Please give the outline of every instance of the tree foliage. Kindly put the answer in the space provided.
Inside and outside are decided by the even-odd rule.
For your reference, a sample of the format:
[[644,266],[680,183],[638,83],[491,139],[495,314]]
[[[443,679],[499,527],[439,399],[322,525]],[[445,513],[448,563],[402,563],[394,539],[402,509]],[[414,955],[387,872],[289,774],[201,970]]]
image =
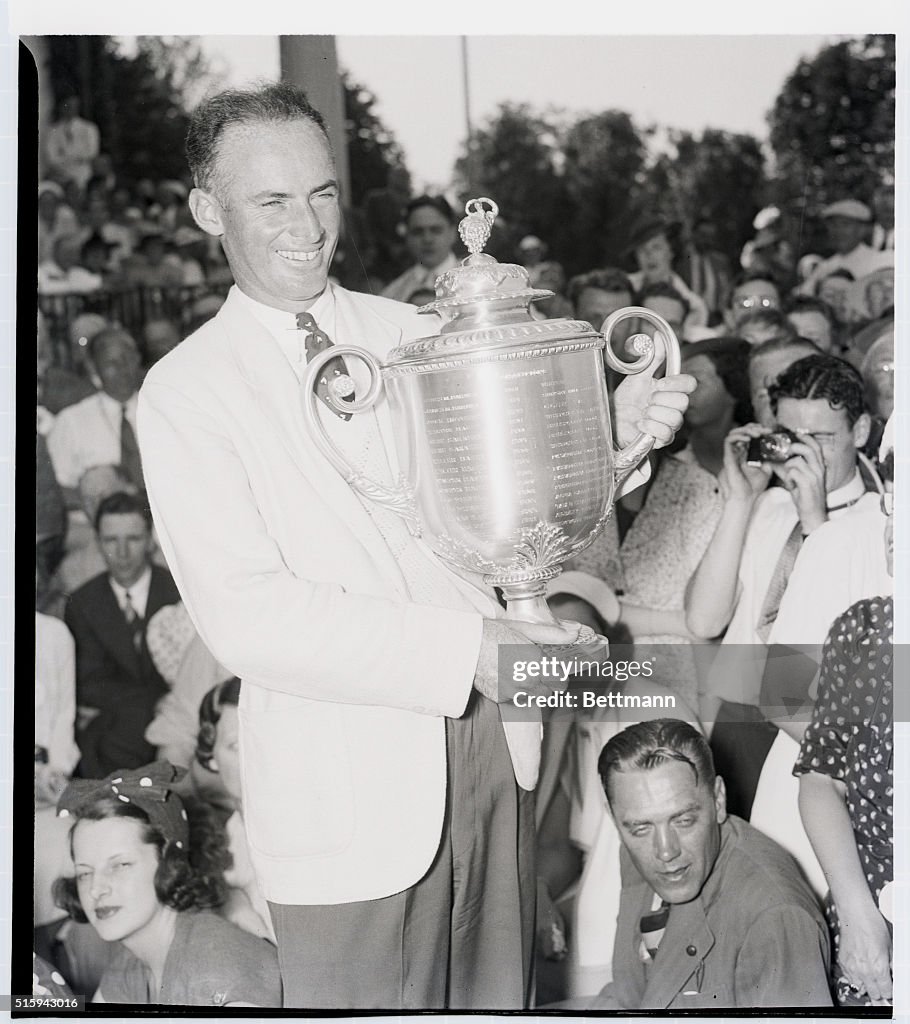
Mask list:
[[117,38],[102,36],[48,36],[51,79],[56,97],[78,94],[84,115],[99,125],[104,152],[109,153],[123,180],[183,178],[188,174],[183,149],[189,111],[206,90],[218,87],[222,78],[212,69],[197,40],[184,37],[137,37],[134,48],[125,48]]
[[341,78],[344,95],[344,113],[350,171],[350,203],[355,207],[361,207],[371,191],[388,189],[390,184],[407,192],[410,187],[410,177],[406,164],[404,152],[392,133],[375,112],[376,97],[371,91],[355,81],[347,71],[341,71]]
[[687,132],[668,132],[658,155],[654,155],[656,128],[640,128],[626,111],[612,110],[581,116],[573,121],[556,112],[541,113],[526,105],[504,104],[474,135],[470,149],[466,145],[456,165],[456,187],[465,195],[471,177],[472,193],[497,199],[513,230],[513,241],[528,231],[542,237],[569,274],[605,265],[629,266],[627,245],[636,223],[645,217],[667,216],[689,226],[697,216],[709,216],[717,223],[719,240],[732,257],[750,234],[752,217],[763,202],[765,185],[762,150],[756,138],[709,129],[697,137]]
[[814,214],[827,203],[849,195],[869,202],[876,187],[893,174],[895,119],[895,36],[876,35],[857,40],[843,40],[823,48],[814,58],[801,60],[785,83],[769,115],[770,139],[776,159],[775,200],[795,217]]
[[659,156],[650,174],[651,191],[667,196],[667,212],[690,229],[696,220],[707,218],[715,224],[718,248],[732,255],[738,253],[744,243],[752,234],[752,219],[764,203],[767,184],[761,145],[754,136],[708,128],[698,136],[686,131],[670,131],[671,151]]

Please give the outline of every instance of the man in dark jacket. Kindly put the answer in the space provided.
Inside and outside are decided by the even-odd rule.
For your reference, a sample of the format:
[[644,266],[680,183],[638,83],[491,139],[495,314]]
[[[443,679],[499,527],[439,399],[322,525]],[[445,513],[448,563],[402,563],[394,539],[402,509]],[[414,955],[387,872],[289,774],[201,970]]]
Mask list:
[[179,594],[169,572],[149,562],[153,544],[150,515],[142,497],[117,492],[100,503],[95,522],[100,547],[109,570],[75,590],[66,607],[65,620],[76,642],[78,723],[76,737],[82,756],[77,773],[86,778],[102,777],[117,769],[138,767],[154,759],[156,750],[145,741],[144,733],[167,686],[153,664],[144,640],[147,621],[162,606],[179,602]]

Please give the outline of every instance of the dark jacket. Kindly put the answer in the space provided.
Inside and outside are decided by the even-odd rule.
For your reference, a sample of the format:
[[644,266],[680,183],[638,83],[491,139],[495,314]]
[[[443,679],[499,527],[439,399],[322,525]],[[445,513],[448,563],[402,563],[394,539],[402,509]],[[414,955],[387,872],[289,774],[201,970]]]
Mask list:
[[155,749],[144,740],[144,732],[153,717],[157,702],[169,689],[155,667],[145,644],[144,626],[161,607],[181,600],[169,571],[152,565],[152,576],[140,644],[134,643],[132,630],[118,604],[107,573],[95,577],[74,592],[67,603],[65,621],[75,640],[77,705],[98,710],[99,714],[83,729],[77,731],[76,739],[83,756],[76,773],[87,778],[102,777],[117,769],[139,767],[155,758]]

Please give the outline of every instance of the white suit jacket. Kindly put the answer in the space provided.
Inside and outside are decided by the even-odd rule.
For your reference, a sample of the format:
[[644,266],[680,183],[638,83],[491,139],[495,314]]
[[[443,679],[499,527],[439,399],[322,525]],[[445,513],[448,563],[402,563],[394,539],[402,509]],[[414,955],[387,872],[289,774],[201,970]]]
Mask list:
[[[151,369],[140,393],[138,431],[147,486],[162,548],[195,625],[214,656],[242,679],[240,743],[244,809],[254,866],[268,900],[290,904],[328,904],[380,898],[408,888],[426,873],[439,846],[445,805],[446,763],[444,716],[460,717],[470,695],[485,617],[502,614],[493,596],[453,576],[477,612],[411,604],[398,564],[359,499],[304,434],[299,381],[277,343],[233,294],[217,315]],[[434,333],[434,322],[397,303],[335,288],[337,342],[362,345],[381,358],[403,339]],[[524,785],[533,787],[539,755],[539,728],[529,723],[508,723],[535,732]],[[375,410],[389,452],[393,451],[388,405],[383,398]]]

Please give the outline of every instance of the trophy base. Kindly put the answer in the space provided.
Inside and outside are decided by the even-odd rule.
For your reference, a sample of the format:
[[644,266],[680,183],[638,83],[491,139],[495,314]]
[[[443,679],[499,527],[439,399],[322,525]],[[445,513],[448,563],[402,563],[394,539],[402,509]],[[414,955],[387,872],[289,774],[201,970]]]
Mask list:
[[[531,588],[536,585],[528,583],[503,588],[503,594],[506,599],[507,618],[519,621],[558,626],[560,622],[553,614],[544,596],[545,584],[542,593],[527,593],[524,588]],[[578,635],[573,642],[566,644],[542,644],[538,645],[547,656],[571,655],[576,656],[582,653],[584,648],[588,648],[592,651],[604,648],[604,656],[608,649],[608,640],[586,625],[581,625]]]

